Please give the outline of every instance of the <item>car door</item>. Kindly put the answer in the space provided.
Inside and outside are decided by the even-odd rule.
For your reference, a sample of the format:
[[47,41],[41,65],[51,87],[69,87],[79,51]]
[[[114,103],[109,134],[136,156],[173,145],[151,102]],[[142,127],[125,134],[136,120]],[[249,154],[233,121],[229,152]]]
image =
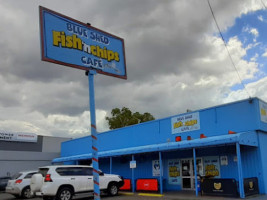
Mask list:
[[108,176],[104,176],[104,173],[100,170],[99,169],[100,174],[99,172],[99,177],[100,189],[107,189],[107,185],[109,182],[109,177]]
[[76,167],[72,168],[73,172],[73,176],[70,178],[73,180],[74,186],[76,192],[84,192],[88,190],[87,187],[88,189],[88,178],[86,174],[85,169],[84,167]]
[[64,176],[65,182],[70,184],[74,187],[74,191],[77,192],[82,192],[87,191],[88,184],[87,177],[84,172],[83,167],[58,167],[56,170],[59,175],[60,173],[60,176]]
[[85,167],[85,171],[87,180],[87,191],[93,191],[94,189],[93,174],[93,168],[91,167]]

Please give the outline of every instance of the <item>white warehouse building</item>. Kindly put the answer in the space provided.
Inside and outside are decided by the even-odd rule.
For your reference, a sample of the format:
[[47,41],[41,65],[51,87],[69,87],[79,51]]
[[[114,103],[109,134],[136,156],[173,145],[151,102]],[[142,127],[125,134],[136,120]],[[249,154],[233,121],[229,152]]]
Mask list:
[[24,133],[12,132],[0,131],[0,176],[11,176],[19,171],[36,169],[41,166],[47,165],[51,165],[51,161],[56,157],[60,157],[61,143],[70,139],[71,138],[54,137],[37,135],[33,133]]

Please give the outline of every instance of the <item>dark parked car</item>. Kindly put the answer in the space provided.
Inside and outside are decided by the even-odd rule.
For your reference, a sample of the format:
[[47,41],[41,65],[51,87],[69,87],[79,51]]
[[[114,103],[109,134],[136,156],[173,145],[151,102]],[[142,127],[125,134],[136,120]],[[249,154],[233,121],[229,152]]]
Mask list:
[[12,179],[10,178],[12,177],[0,177],[0,191],[5,191],[5,187],[7,186],[8,180]]

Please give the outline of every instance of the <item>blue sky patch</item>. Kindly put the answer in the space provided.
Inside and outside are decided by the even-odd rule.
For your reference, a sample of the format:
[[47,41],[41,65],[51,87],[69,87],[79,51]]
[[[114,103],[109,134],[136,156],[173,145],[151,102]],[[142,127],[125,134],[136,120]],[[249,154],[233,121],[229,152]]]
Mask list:
[[[245,14],[238,18],[236,18],[234,25],[230,27],[224,32],[222,34],[227,43],[232,37],[237,37],[242,43],[242,47],[247,49],[246,54],[243,59],[249,62],[257,62],[259,71],[255,75],[255,77],[249,80],[242,80],[244,84],[254,82],[265,76],[267,72],[267,63],[266,65],[267,59],[267,10],[258,10],[258,11]],[[230,89],[235,90],[242,89],[241,84],[236,84]]]

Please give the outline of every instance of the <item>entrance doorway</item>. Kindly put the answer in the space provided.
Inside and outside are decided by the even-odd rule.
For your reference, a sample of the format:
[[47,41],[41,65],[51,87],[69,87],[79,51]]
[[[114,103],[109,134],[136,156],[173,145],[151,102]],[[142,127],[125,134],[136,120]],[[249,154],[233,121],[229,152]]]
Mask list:
[[[187,158],[189,159],[183,159],[181,160],[182,176],[182,189],[185,190],[194,190],[195,188],[195,182],[194,165],[194,160],[191,158]],[[203,163],[202,158],[197,158],[196,161],[197,171],[197,175],[202,175],[203,173]]]

